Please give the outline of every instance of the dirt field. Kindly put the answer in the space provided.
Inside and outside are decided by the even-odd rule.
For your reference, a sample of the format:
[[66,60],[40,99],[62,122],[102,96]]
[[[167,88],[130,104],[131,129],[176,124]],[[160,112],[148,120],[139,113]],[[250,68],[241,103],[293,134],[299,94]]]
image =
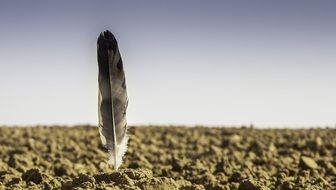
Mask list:
[[129,148],[121,168],[118,172],[112,171],[106,163],[107,155],[106,151],[101,145],[97,127],[71,127],[73,128],[59,127],[12,128],[0,127],[0,189],[118,189],[151,190],[200,190],[204,189],[221,190],[237,189],[242,190],[256,190],[277,189],[281,190],[300,189],[336,189],[336,129],[279,130],[264,130],[249,128],[230,129],[226,128],[195,128],[173,127],[134,127],[129,130],[130,137]]

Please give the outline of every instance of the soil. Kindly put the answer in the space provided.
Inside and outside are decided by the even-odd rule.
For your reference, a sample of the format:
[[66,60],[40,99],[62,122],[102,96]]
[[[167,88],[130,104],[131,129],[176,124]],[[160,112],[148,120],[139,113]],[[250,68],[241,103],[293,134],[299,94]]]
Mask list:
[[64,127],[40,127],[27,128],[15,127],[0,127],[0,189],[116,189],[151,190],[201,190],[205,189],[216,190],[264,190],[271,189],[280,190],[303,189],[336,189],[336,132],[335,128],[305,129],[256,129],[252,127],[232,128],[180,127],[133,127],[129,129],[130,138],[129,147],[124,159],[124,163],[118,171],[113,171],[107,164],[107,152],[101,144],[97,128],[90,126]]

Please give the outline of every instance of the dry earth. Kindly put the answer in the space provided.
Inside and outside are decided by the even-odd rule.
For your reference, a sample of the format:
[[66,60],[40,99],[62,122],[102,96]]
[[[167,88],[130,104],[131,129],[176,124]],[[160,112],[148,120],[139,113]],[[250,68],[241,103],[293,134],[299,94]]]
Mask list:
[[217,190],[258,190],[277,189],[281,190],[302,189],[336,189],[336,130],[332,128],[328,129],[299,129],[295,130],[283,129],[225,128],[207,128],[197,127],[193,128],[179,127],[132,127],[129,131],[130,137],[129,148],[124,158],[124,163],[118,172],[112,171],[107,164],[107,152],[101,145],[97,127],[79,126],[77,127],[34,127],[30,128],[6,127],[0,127],[0,189],[123,189],[146,190],[200,190],[204,189]]

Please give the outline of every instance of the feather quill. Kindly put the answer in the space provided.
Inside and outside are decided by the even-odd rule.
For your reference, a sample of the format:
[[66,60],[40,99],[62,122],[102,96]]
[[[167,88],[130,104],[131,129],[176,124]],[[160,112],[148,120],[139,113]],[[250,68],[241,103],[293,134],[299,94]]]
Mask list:
[[122,60],[120,54],[117,42],[113,34],[109,31],[104,31],[99,35],[97,43],[97,56],[99,71],[98,81],[99,85],[98,105],[99,123],[99,131],[102,143],[108,150],[109,154],[109,159],[108,163],[113,166],[116,171],[122,163],[122,158],[127,149],[128,136],[127,135],[127,127],[126,112],[128,101],[125,77]]

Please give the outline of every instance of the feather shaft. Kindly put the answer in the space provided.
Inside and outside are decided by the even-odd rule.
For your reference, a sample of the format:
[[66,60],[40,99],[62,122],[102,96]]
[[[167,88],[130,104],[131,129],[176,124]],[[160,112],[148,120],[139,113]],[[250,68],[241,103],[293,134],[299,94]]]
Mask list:
[[[111,80],[110,79],[111,91],[111,107],[112,113],[111,111],[112,123],[113,139],[113,151],[114,151],[113,153],[114,161],[113,165],[116,166],[117,164],[116,159],[117,161],[117,145],[116,134],[116,130],[114,114],[113,98],[112,95],[112,88],[113,84]],[[110,68],[112,67],[109,67],[110,76],[112,73]]]

